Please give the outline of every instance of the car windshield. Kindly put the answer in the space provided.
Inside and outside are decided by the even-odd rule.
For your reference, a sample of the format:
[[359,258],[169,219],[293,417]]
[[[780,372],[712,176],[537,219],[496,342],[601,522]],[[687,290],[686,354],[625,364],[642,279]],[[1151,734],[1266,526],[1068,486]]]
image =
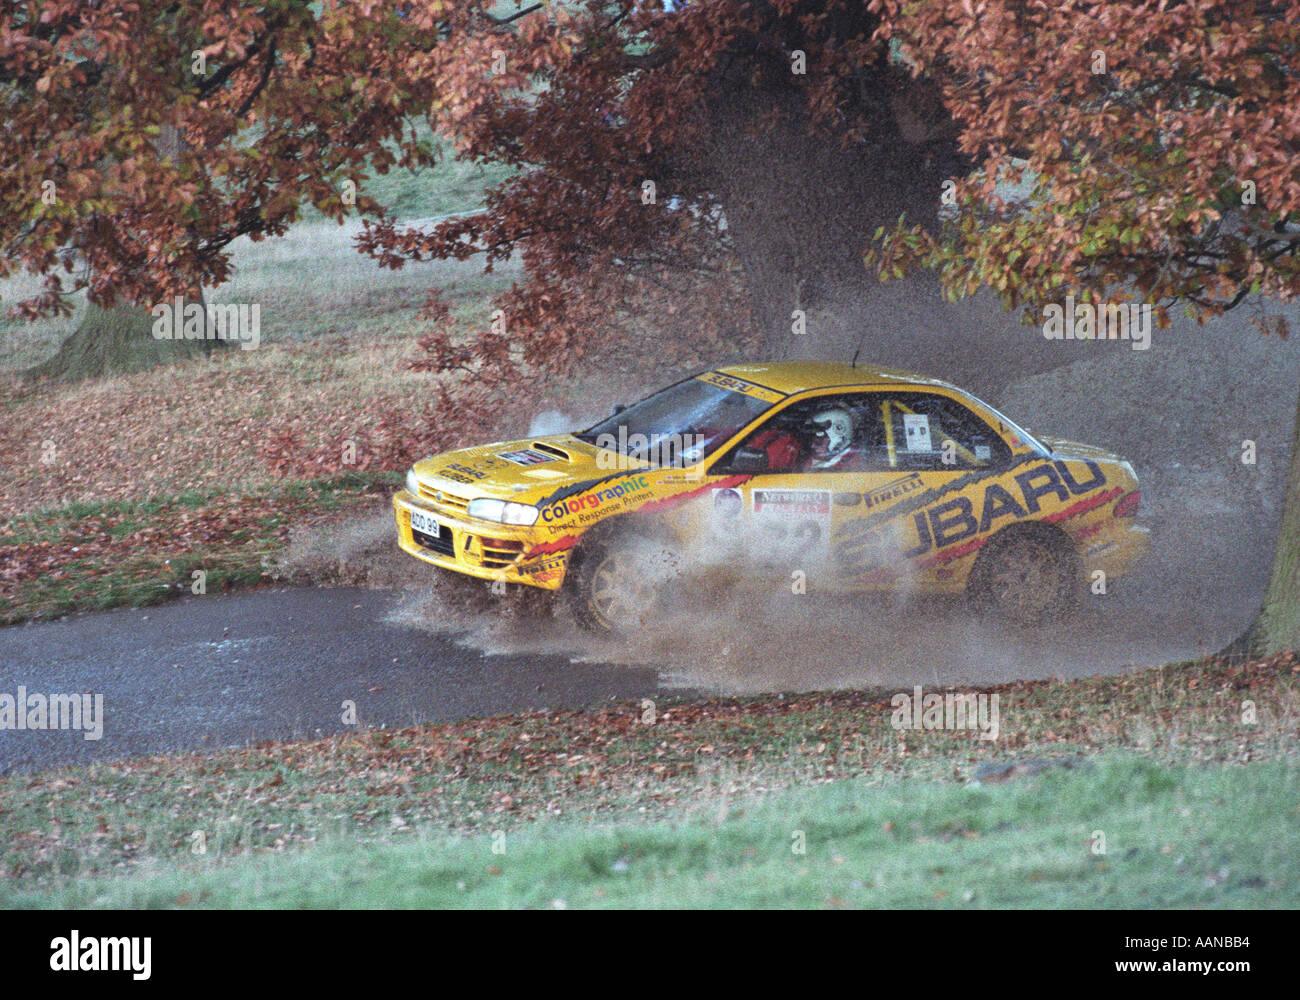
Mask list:
[[693,378],[678,383],[624,409],[575,436],[586,442],[651,464],[680,466],[694,464],[728,440],[771,406],[770,402]]

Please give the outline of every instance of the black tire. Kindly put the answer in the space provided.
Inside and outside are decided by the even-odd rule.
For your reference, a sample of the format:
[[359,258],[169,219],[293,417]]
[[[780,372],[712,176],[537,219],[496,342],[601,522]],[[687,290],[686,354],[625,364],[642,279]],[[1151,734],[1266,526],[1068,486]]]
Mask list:
[[656,535],[641,536],[624,530],[587,543],[574,555],[576,561],[565,587],[575,619],[582,628],[596,633],[626,637],[655,626],[680,571],[680,561],[668,541]]
[[1032,523],[1006,529],[987,544],[978,556],[967,586],[968,599],[978,612],[1016,626],[1033,628],[1069,615],[1077,607],[1079,592],[1078,559],[1067,535],[1052,526]]

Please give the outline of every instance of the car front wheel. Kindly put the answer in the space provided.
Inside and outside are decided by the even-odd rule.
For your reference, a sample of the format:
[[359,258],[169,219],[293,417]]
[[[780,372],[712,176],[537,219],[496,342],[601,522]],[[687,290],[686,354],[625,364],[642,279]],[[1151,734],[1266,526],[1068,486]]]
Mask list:
[[581,555],[575,579],[570,586],[570,601],[579,624],[590,630],[628,637],[653,627],[664,605],[665,594],[674,586],[679,570],[678,561],[670,546],[660,541],[623,535],[594,545]]

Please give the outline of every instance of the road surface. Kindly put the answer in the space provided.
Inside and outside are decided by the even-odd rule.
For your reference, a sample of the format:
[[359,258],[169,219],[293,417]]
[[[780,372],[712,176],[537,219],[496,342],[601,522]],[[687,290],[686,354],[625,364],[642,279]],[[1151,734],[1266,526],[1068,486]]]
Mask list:
[[100,740],[85,740],[84,732],[0,730],[0,772],[29,771],[54,765],[119,760],[153,753],[245,745],[250,742],[334,733],[350,728],[342,722],[344,701],[355,702],[358,725],[396,727],[535,709],[578,706],[614,699],[640,700],[660,690],[653,669],[571,662],[562,656],[494,656],[458,645],[451,635],[384,622],[394,592],[356,589],[276,589],[189,599],[160,606],[72,616],[62,621],[0,629],[0,693],[94,693],[103,694],[103,731]]

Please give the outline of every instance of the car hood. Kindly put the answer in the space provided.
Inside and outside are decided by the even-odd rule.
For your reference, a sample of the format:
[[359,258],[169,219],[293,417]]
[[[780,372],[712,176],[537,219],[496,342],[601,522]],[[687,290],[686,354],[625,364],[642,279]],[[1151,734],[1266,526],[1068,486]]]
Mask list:
[[1062,438],[1050,437],[1035,433],[1035,438],[1052,451],[1054,457],[1087,461],[1125,462],[1122,458],[1114,453],[1095,446]]
[[534,504],[572,486],[626,474],[651,466],[634,460],[622,459],[627,468],[621,471],[611,466],[610,460],[619,456],[581,441],[569,434],[500,442],[442,453],[416,462],[414,468],[422,484],[430,489],[465,499],[484,497]]

